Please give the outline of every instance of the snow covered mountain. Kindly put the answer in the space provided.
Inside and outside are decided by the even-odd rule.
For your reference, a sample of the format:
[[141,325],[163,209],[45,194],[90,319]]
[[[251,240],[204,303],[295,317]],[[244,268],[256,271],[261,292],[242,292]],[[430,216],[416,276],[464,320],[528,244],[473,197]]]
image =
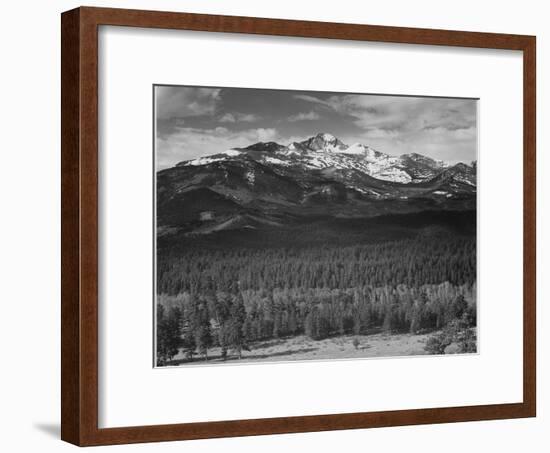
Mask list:
[[370,218],[382,215],[443,211],[473,211],[476,205],[476,168],[465,164],[450,165],[418,154],[391,156],[361,144],[347,145],[330,134],[318,134],[308,139],[285,146],[274,142],[262,142],[183,162],[157,173],[157,211],[160,234],[174,231],[206,234],[216,231],[249,228],[271,228],[295,222],[329,217],[335,219]]
[[356,170],[380,180],[402,183],[417,183],[429,180],[449,166],[445,163],[419,154],[406,154],[399,156],[391,156],[359,143],[348,146],[331,134],[320,133],[315,136],[301,142],[294,142],[286,146],[273,142],[262,142],[251,145],[245,148],[234,148],[221,153],[182,162],[177,165],[190,166],[205,165],[211,163],[247,156],[265,165],[274,166],[301,167],[305,169],[323,169],[332,168],[342,170]]

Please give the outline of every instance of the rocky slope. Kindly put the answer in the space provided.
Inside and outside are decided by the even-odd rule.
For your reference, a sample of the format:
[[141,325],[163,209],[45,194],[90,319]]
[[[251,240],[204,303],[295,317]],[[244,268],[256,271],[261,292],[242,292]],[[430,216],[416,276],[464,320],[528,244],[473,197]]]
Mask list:
[[395,214],[442,210],[474,210],[476,199],[476,167],[461,163],[452,165],[417,154],[390,156],[363,144],[347,145],[331,134],[322,133],[303,141],[284,145],[273,142],[257,143],[244,148],[235,148],[216,154],[182,162],[173,167],[157,173],[157,223],[159,234],[169,234],[175,231],[206,234],[211,232],[232,229],[275,227],[307,218],[361,218],[387,214]]

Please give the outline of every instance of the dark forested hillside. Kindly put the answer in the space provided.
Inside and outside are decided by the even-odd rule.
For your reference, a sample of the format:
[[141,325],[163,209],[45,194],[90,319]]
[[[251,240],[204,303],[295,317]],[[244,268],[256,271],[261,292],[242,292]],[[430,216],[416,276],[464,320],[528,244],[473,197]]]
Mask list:
[[264,228],[221,231],[206,235],[200,234],[160,237],[157,243],[157,323],[158,362],[165,365],[172,356],[183,351],[190,362],[196,354],[206,357],[210,347],[221,348],[223,358],[232,353],[239,355],[257,341],[301,335],[317,340],[336,335],[367,335],[374,332],[420,332],[440,329],[459,319],[468,328],[476,323],[476,261],[475,212],[462,212],[437,212],[384,216],[371,219],[319,219],[313,222],[294,224],[286,228]]
[[362,244],[342,246],[332,245],[314,245],[298,248],[258,248],[222,247],[217,249],[203,248],[198,244],[190,244],[188,250],[182,254],[166,256],[159,260],[157,271],[158,281],[157,291],[162,294],[177,294],[182,292],[221,291],[255,290],[281,288],[318,288],[343,289],[363,286],[406,285],[412,287],[447,282],[457,285],[474,283],[476,278],[475,242],[473,238],[448,235],[431,237],[421,237],[377,244]]

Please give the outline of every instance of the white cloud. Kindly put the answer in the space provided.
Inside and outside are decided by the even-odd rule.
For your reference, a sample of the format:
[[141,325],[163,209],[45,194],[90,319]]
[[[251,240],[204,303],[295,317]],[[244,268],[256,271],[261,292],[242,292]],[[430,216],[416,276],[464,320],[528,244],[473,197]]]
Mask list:
[[257,121],[261,118],[254,114],[245,114],[235,112],[237,113],[226,113],[220,117],[219,122],[224,123],[247,122],[253,122]]
[[475,101],[466,99],[414,97],[404,97],[376,95],[334,95],[325,100],[309,95],[295,95],[294,98],[328,107],[338,113],[348,115],[354,118],[354,123],[365,130],[377,129],[410,131],[441,127],[451,130],[458,129],[465,129],[475,125],[476,117],[476,110]]
[[409,153],[417,153],[446,161],[450,163],[463,162],[469,162],[476,159],[477,143],[477,133],[476,126],[462,129],[448,129],[444,127],[437,127],[412,131],[396,131],[373,128],[360,135],[345,138],[351,142],[359,142],[391,155],[399,155]]
[[[170,132],[164,132],[157,138],[158,164],[161,169],[181,161],[225,151],[230,148],[247,146],[258,141],[276,141],[283,144],[301,140],[308,137],[289,137],[290,133],[296,134],[296,126],[288,127],[292,122],[303,121],[303,133],[325,116],[335,120],[334,130],[327,130],[338,135],[341,124],[352,125],[343,129],[340,139],[349,144],[359,142],[384,152],[395,155],[414,152],[449,161],[468,161],[474,159],[477,146],[476,102],[472,100],[443,98],[404,97],[376,95],[352,95],[340,94],[328,95],[291,94],[292,98],[303,101],[305,107],[282,116],[277,123],[278,131],[272,128],[273,122],[257,123],[267,126],[263,128],[251,128],[241,131],[233,131],[234,126],[247,124],[261,119],[258,115],[236,111],[222,112],[222,96],[219,89],[178,88],[158,87],[159,118],[176,118],[171,123]],[[208,121],[191,117],[210,114]],[[325,121],[320,129],[331,128]]]
[[219,120],[219,122],[226,123],[231,123],[235,122],[235,118],[233,114],[229,113],[225,113]]
[[399,135],[397,131],[393,130],[376,128],[371,128],[366,131],[363,135],[363,136],[368,138],[370,139],[393,138],[397,137]]
[[274,141],[280,138],[277,130],[272,128],[258,128],[241,131],[232,131],[224,127],[218,127],[210,129],[189,128],[178,128],[173,134],[163,138],[158,137],[156,141],[157,169],[161,169],[170,167],[181,161],[192,159],[203,156],[219,153],[231,148],[242,147],[261,141]]
[[475,100],[457,99],[381,96],[345,95],[343,96],[333,96],[327,101],[335,111],[354,117],[356,125],[366,130],[375,128],[408,132],[440,127],[451,130],[468,128],[475,124],[476,118],[476,109]]
[[273,141],[278,137],[278,133],[275,129],[271,128],[259,128],[251,131],[253,134],[257,134],[259,141]]
[[306,113],[302,112],[299,113],[295,115],[290,116],[287,120],[293,122],[302,121],[310,121],[317,120],[320,118],[319,114],[313,111],[311,111]]
[[336,113],[350,118],[363,132],[354,137],[346,137],[354,142],[357,141],[374,147],[381,151],[394,155],[415,152],[451,162],[475,160],[477,128],[476,123],[477,110],[475,101],[467,99],[385,96],[377,95],[334,95],[324,100],[310,95],[296,95],[295,97],[314,104],[326,106]]
[[433,138],[442,137],[446,139],[450,138],[454,140],[468,140],[475,139],[477,132],[475,127],[462,128],[450,129],[443,127],[435,127],[424,130],[425,133]]
[[296,99],[302,100],[308,102],[324,105],[329,106],[331,105],[327,102],[316,97],[308,95],[294,95],[293,97]]
[[205,115],[211,115],[215,113],[221,99],[220,94],[220,89],[209,88],[181,87],[160,86],[156,88],[156,113],[158,119],[182,118],[187,117]]

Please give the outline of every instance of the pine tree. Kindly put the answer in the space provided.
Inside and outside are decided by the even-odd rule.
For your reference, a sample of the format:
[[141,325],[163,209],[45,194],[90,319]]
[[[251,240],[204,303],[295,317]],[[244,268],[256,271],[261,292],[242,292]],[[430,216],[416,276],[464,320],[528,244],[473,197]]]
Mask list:
[[291,335],[295,335],[298,331],[298,322],[297,317],[296,310],[294,306],[292,306],[289,313],[288,318],[288,330],[290,334]]
[[246,313],[242,295],[239,291],[234,299],[231,307],[229,329],[229,343],[232,349],[236,351],[240,360],[242,357],[242,349],[248,349],[247,341],[244,335],[244,329],[243,329],[246,318]]
[[194,294],[190,294],[186,309],[184,313],[182,325],[182,347],[186,357],[191,361],[195,352],[196,347],[195,334],[196,302],[196,298]]
[[174,356],[178,354],[181,343],[180,329],[181,315],[181,310],[176,307],[171,308],[167,313],[163,306],[159,304],[157,306],[157,364],[161,366],[167,364]]
[[391,333],[391,332],[393,328],[393,309],[391,305],[387,305],[385,308],[384,314],[384,318],[383,322],[382,329],[384,332]]
[[451,314],[453,319],[457,319],[461,318],[466,311],[467,311],[468,305],[463,295],[462,294],[458,294],[453,302],[451,310]]
[[230,324],[231,310],[231,301],[226,294],[222,294],[217,298],[216,303],[215,312],[216,322],[218,326],[218,340],[221,350],[221,356],[224,361],[227,357],[227,350],[231,340],[230,336],[231,332]]
[[206,361],[208,358],[208,348],[212,347],[213,340],[211,330],[210,318],[208,308],[205,300],[201,303],[199,303],[194,312],[195,318],[193,323],[195,340],[198,352],[203,355]]
[[420,330],[422,313],[421,312],[420,304],[417,300],[413,305],[411,316],[410,327],[410,333],[415,334]]
[[305,334],[310,338],[315,340],[319,338],[319,316],[317,307],[313,306],[308,313],[305,320]]

